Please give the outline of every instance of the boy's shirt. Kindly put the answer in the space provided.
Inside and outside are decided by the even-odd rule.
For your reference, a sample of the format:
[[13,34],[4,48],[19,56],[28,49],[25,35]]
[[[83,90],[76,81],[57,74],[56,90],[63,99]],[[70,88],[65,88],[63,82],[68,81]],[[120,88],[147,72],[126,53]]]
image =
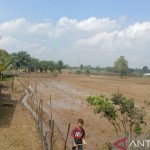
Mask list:
[[78,127],[77,127],[73,129],[71,135],[73,137],[75,138],[73,139],[81,139],[85,138],[85,131],[82,127],[81,129]]

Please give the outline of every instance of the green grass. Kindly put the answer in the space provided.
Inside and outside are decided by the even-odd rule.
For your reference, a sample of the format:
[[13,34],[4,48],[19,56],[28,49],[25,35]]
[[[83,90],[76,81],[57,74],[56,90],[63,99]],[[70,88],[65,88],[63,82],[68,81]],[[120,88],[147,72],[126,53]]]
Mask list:
[[2,81],[12,81],[14,79],[11,77],[7,77],[2,79],[4,80]]

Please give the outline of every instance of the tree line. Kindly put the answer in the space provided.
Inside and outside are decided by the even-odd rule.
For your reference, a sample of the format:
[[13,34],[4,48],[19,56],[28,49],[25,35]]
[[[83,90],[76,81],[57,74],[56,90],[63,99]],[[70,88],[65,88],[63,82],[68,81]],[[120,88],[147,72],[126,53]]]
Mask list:
[[67,69],[72,70],[76,69],[77,71],[75,72],[80,73],[84,73],[89,75],[89,74],[94,72],[97,73],[98,73],[119,74],[120,76],[133,75],[142,75],[145,73],[150,73],[150,69],[146,66],[145,67],[144,65],[142,69],[135,68],[137,69],[129,68],[128,63],[124,56],[121,56],[114,62],[113,67],[103,67],[103,68],[99,66],[95,67],[90,66],[92,65],[88,65],[84,66],[82,63],[79,67],[71,67],[68,65],[64,65],[63,61],[62,60],[58,60],[57,62],[50,60],[40,60],[36,58],[30,56],[27,51],[22,51],[15,53],[9,54],[5,51],[1,49],[0,50],[0,62],[4,64],[4,69],[8,68],[11,69],[23,69],[29,72],[36,72],[38,71],[43,72],[47,72],[49,71],[53,73],[56,71],[60,71],[58,72],[61,73],[61,70],[65,68],[69,68]]
[[48,70],[52,72],[53,74],[55,71],[59,71],[60,74],[63,68],[64,69],[66,67],[61,59],[56,62],[51,60],[40,60],[36,58],[29,56],[31,55],[27,53],[29,52],[23,51],[22,51],[15,53],[9,54],[5,51],[4,50],[0,50],[0,62],[4,64],[4,69],[23,69],[28,72],[38,72],[36,71],[44,72],[48,73]]
[[133,69],[135,68],[129,68],[128,63],[128,62],[124,56],[120,56],[114,63],[112,67],[101,67],[99,66],[93,67],[90,65],[86,65],[85,67],[82,63],[79,67],[78,69],[78,73],[80,70],[80,73],[86,71],[84,72],[90,71],[91,73],[93,72],[98,73],[102,73],[115,74],[115,75],[117,74],[121,76],[133,75],[137,76],[139,75],[143,75],[145,73],[150,73],[150,68],[149,70],[148,66],[143,66],[143,68],[141,69],[137,68]]

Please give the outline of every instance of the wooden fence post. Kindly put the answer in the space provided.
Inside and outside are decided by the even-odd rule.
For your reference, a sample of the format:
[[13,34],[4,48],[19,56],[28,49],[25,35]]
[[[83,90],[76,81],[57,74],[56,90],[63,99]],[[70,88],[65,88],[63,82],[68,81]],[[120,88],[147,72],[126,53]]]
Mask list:
[[53,147],[53,140],[54,128],[54,120],[52,120],[51,123],[51,130],[50,141],[51,143],[50,150],[54,150]]
[[41,106],[40,111],[40,116],[41,130],[41,140],[43,143],[43,101],[44,100],[40,99]]
[[14,87],[14,74],[12,78],[12,83],[11,88],[13,93]]
[[0,70],[0,101],[2,97],[1,93],[2,95],[2,90],[3,86],[2,81],[2,75]]
[[28,76],[28,80],[27,85],[28,83],[27,87],[29,88],[29,78]]
[[51,94],[49,95],[50,105],[50,120],[52,120],[52,107],[51,98]]
[[70,129],[70,122],[68,125],[68,129],[66,138],[64,148],[64,150],[67,150],[67,142]]

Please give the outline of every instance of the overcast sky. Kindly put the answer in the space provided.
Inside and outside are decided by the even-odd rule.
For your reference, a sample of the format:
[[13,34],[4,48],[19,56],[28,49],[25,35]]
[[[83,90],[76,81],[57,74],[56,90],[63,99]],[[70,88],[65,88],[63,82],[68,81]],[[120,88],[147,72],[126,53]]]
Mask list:
[[149,10],[150,0],[23,0],[1,0],[0,7],[0,48],[8,51],[9,53],[16,52],[23,50],[28,52],[33,57],[38,58],[41,60],[63,60],[65,64],[68,64],[72,66],[79,66],[80,64],[104,67],[109,66],[113,66],[113,62],[120,56],[125,56],[129,63],[129,67],[137,68],[141,68],[146,65],[150,68],[150,8]]

